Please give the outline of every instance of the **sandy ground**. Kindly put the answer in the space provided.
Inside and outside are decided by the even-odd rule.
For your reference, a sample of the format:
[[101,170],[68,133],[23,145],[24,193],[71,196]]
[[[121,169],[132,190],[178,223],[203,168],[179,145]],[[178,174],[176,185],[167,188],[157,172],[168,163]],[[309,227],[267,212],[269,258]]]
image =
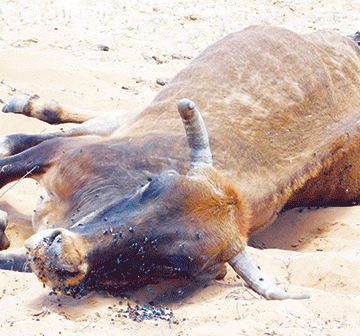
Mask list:
[[[166,82],[207,46],[224,36],[252,24],[276,25],[286,27],[300,33],[325,28],[333,29],[345,35],[360,30],[360,7],[358,1],[342,0],[306,0],[302,1],[250,0],[237,1],[213,0],[184,1],[114,0],[0,0],[0,79],[26,92],[35,93],[46,99],[55,98],[66,104],[94,110],[130,109],[147,104],[162,87],[155,82]],[[132,299],[117,298],[103,293],[93,293],[81,299],[49,295],[49,289],[43,287],[33,274],[23,274],[0,270],[0,335],[242,335],[360,335],[360,256],[360,207],[293,210],[282,215],[271,228],[253,239],[253,244],[263,250],[248,247],[254,260],[271,279],[290,292],[312,292],[313,296],[310,300],[273,302],[264,300],[244,287],[231,270],[223,281],[212,284],[187,300],[172,306],[175,324],[160,320],[139,323],[118,315],[121,308],[137,304]],[[27,225],[37,196],[37,184],[30,180],[22,180],[0,198],[0,207],[10,213],[9,235],[12,239],[12,248],[19,246],[30,230],[22,231],[20,225]],[[0,114],[0,134],[45,132],[60,128],[21,116]],[[18,93],[0,84],[0,98],[5,102]]]

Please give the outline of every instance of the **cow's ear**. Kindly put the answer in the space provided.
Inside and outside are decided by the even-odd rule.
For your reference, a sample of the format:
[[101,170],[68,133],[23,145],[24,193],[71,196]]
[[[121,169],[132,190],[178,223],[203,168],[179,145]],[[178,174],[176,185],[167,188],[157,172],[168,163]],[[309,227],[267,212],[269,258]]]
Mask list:
[[189,145],[190,151],[190,170],[202,168],[212,167],[212,152],[211,154],[209,139],[205,124],[200,113],[196,107],[194,102],[186,98],[179,101],[178,106],[178,110],[182,118],[184,125]]
[[239,254],[233,257],[228,260],[229,263],[233,268],[243,279],[250,287],[258,293],[263,296],[267,299],[273,300],[296,299],[306,299],[311,297],[311,294],[309,293],[295,295],[289,294],[279,289],[276,285],[266,278],[259,268],[255,265],[248,254],[244,248]]

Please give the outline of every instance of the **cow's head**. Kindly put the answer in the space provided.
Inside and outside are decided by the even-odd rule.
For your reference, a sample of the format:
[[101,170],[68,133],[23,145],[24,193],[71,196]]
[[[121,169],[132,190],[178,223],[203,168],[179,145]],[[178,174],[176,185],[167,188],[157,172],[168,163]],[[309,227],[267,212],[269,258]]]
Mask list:
[[250,212],[245,201],[240,198],[235,189],[219,172],[212,167],[212,157],[207,132],[203,121],[193,102],[187,99],[179,101],[178,108],[186,129],[190,150],[190,172],[185,176],[172,169],[164,172],[145,185],[137,188],[90,220],[68,229],[51,229],[37,233],[26,242],[30,266],[39,279],[57,291],[65,294],[76,295],[101,286],[122,286],[135,282],[143,282],[170,277],[188,277],[196,279],[212,279],[224,276],[224,265],[227,261],[235,270],[255,290],[269,299],[304,298],[309,296],[291,296],[281,291],[264,277],[248,256],[245,250],[249,225]]

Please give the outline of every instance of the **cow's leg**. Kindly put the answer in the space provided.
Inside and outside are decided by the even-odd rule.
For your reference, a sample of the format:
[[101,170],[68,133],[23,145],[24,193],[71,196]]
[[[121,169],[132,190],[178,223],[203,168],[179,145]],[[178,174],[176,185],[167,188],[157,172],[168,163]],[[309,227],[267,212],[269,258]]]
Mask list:
[[26,252],[26,248],[24,247],[22,248],[17,248],[19,249],[1,251],[0,254],[0,269],[7,270],[9,270],[21,272],[31,272],[31,270],[28,265],[27,255]]
[[82,123],[91,119],[93,119],[103,114],[102,112],[85,110],[62,105],[56,100],[46,101],[40,98],[36,95],[32,95],[26,98],[21,98],[15,97],[5,104],[2,111],[6,113],[14,113],[21,114],[44,121],[50,124],[70,123]]
[[8,222],[8,214],[4,211],[0,210],[0,250],[4,250],[6,249],[10,246],[10,242],[5,233],[5,230],[7,226]]
[[55,158],[61,153],[74,148],[83,146],[87,144],[92,143],[99,139],[96,137],[79,137],[75,139],[57,138],[41,143],[22,152],[11,156],[0,158],[0,188],[1,188],[9,183],[25,177],[32,177],[38,181],[42,174],[46,172],[53,163]]
[[[30,177],[40,172],[42,166],[46,166],[51,156],[51,151],[47,150],[37,150],[33,148],[20,154],[5,158],[0,158],[0,188],[10,183],[23,177]],[[0,252],[0,269],[8,269],[21,270],[26,260],[24,251],[20,253],[16,253],[7,251]],[[5,250],[10,246],[10,242],[5,233],[8,221],[8,214],[0,209],[0,250]]]
[[4,187],[7,184],[25,177],[31,177],[37,180],[39,180],[42,174],[48,170],[59,153],[90,143],[97,139],[96,137],[82,137],[75,139],[68,139],[58,138],[44,142],[36,146],[30,148],[18,154],[7,157],[0,158],[0,188]]
[[[0,251],[0,269],[11,270],[15,271],[30,272],[30,270],[27,266],[26,249],[24,248],[8,251]],[[0,209],[0,250],[6,250],[10,246],[10,242],[5,233],[5,230],[7,226],[8,220],[8,214]]]
[[50,148],[45,148],[45,150],[38,150],[38,147],[34,147],[30,149],[19,154],[8,157],[2,158],[0,160],[0,188],[4,187],[7,184],[20,179],[24,177],[33,177],[41,173],[48,165],[48,163],[53,155],[52,151],[45,151]]
[[0,157],[4,157],[13,155],[21,152],[27,149],[35,146],[46,140],[57,137],[62,136],[61,132],[52,132],[54,133],[40,134],[15,134],[4,136],[0,136]]
[[[74,141],[71,139],[66,139],[58,138],[38,145],[11,157],[0,158],[0,188],[11,182],[15,181],[23,177],[31,177],[39,181],[41,177],[51,166],[53,161],[59,153],[71,149],[75,146],[81,146],[94,138],[85,138]],[[6,250],[0,252],[0,269],[20,271],[29,271],[25,248],[21,248],[16,250]],[[7,222],[7,214],[0,210],[0,244],[4,243],[0,248],[7,248],[9,243],[5,233]]]
[[116,131],[123,131],[125,135],[129,125],[141,112],[141,110],[129,111],[120,111],[113,111],[105,113],[94,119],[91,119],[79,125],[67,130],[63,130],[49,133],[39,134],[15,134],[4,136],[0,136],[0,157],[3,157],[13,155],[35,146],[47,140],[60,137],[72,137],[89,135],[104,136],[109,136]]

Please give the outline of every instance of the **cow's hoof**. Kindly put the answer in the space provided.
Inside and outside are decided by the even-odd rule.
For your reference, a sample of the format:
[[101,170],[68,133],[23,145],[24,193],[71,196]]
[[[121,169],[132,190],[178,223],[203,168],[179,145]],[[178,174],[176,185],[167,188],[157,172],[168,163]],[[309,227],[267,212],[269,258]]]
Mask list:
[[8,136],[5,136],[1,135],[0,138],[0,157],[3,157],[11,155],[11,149],[10,140],[9,142]]
[[80,285],[81,281],[87,274],[89,266],[83,241],[76,234],[64,229],[49,229],[38,233],[29,238],[25,244],[28,251],[28,260],[32,271],[38,276],[39,280],[50,287],[56,292],[64,294],[73,295],[73,291]]
[[23,113],[25,107],[28,102],[29,99],[21,99],[17,97],[14,97],[11,99],[3,106],[2,111],[6,113]]
[[38,99],[39,97],[38,95],[34,94],[25,99],[17,98],[19,97],[14,97],[11,99],[3,106],[2,111],[5,113],[16,113],[23,114],[27,116],[31,116],[31,106],[32,102],[34,99]]
[[0,250],[4,250],[6,249],[10,246],[10,242],[5,233],[5,230],[7,226],[8,222],[8,214],[4,211],[0,210]]

